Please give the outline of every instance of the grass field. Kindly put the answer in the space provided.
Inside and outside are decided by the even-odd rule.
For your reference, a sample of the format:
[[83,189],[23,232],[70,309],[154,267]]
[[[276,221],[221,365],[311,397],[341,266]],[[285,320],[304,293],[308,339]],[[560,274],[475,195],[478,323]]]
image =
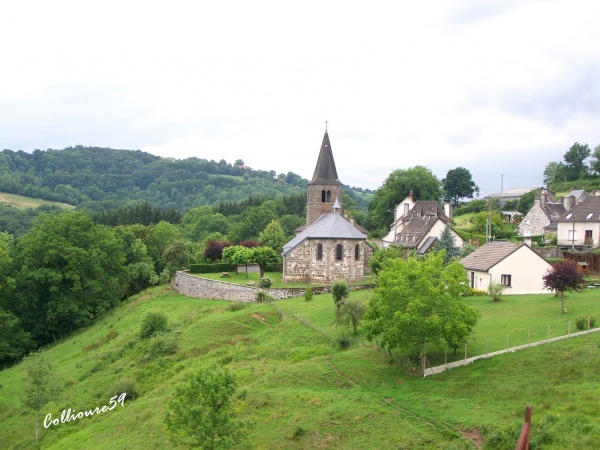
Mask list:
[[0,204],[4,204],[9,205],[15,207],[19,209],[34,208],[44,205],[51,205],[60,207],[64,209],[74,209],[76,206],[69,205],[64,203],[48,201],[36,198],[33,198],[19,195],[0,192]]
[[[257,287],[260,280],[260,276],[258,272],[250,272],[246,275],[244,270],[240,269],[238,273],[230,272],[228,277],[223,278],[220,273],[214,273],[192,274],[200,277],[239,284],[244,285],[252,281]],[[306,288],[312,286],[322,286],[321,284],[293,283],[282,283],[282,272],[269,272],[264,275],[271,278],[273,282],[272,288]],[[365,276],[360,282],[350,283],[351,285],[362,284],[371,284],[374,282],[372,276]]]
[[[47,354],[54,366],[54,376],[62,389],[56,400],[46,405],[41,413],[58,416],[65,407],[79,411],[107,404],[117,382],[134,378],[139,396],[112,411],[46,429],[42,428],[42,449],[84,449],[179,448],[168,441],[163,423],[165,408],[175,389],[193,369],[215,365],[229,367],[236,375],[243,392],[237,406],[239,414],[255,421],[249,437],[239,448],[292,449],[321,448],[362,449],[413,448],[454,449],[484,448],[514,448],[526,404],[533,407],[532,448],[589,449],[600,448],[600,386],[600,336],[590,335],[480,361],[424,380],[418,377],[366,342],[341,351],[335,343],[339,336],[349,335],[352,329],[333,326],[333,301],[330,295],[315,295],[313,301],[291,299],[268,304],[234,304],[229,302],[199,300],[180,296],[167,286],[160,286],[130,299],[89,328],[49,347]],[[474,346],[480,345],[484,335],[500,339],[540,326],[544,335],[548,321],[564,322],[571,314],[598,313],[598,298],[588,291],[567,297],[568,314],[560,314],[560,302],[551,295],[507,297],[496,303],[482,296],[466,299],[483,311]],[[22,364],[0,372],[0,444],[5,448],[33,448],[34,415],[20,404],[24,375]],[[165,312],[178,339],[178,351],[172,356],[151,357],[149,342],[138,339],[141,319],[149,308]],[[362,291],[351,295],[366,302],[371,293]]]

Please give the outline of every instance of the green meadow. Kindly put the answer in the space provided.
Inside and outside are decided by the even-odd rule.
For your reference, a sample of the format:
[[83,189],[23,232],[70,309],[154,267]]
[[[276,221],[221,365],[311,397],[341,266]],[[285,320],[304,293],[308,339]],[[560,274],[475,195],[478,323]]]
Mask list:
[[38,198],[28,197],[20,195],[3,192],[0,192],[0,204],[3,204],[15,207],[19,209],[34,208],[44,205],[57,206],[61,208],[70,210],[76,207],[65,203],[43,200]]
[[[237,414],[254,422],[251,433],[239,448],[278,449],[336,448],[343,449],[431,448],[437,449],[514,448],[527,404],[533,407],[532,448],[569,449],[600,448],[600,344],[599,333],[486,359],[423,380],[394,353],[392,357],[348,328],[333,325],[333,301],[330,295],[315,295],[310,303],[300,298],[269,303],[245,304],[188,298],[178,294],[169,286],[160,286],[133,297],[89,327],[46,348],[60,390],[55,399],[43,407],[41,416],[59,417],[63,409],[82,411],[104,406],[122,388],[138,395],[111,411],[41,429],[41,449],[88,449],[179,448],[168,440],[164,424],[165,407],[179,383],[183,383],[190,372],[203,367],[226,366],[236,374],[240,388],[236,405]],[[511,347],[527,341],[527,329],[532,341],[546,338],[548,324],[553,337],[567,332],[567,324],[579,315],[592,314],[598,317],[600,296],[593,291],[568,294],[566,315],[560,312],[560,301],[552,295],[508,296],[496,303],[484,296],[465,299],[483,313],[473,341],[469,346],[469,357],[485,351],[485,346],[505,346],[507,333]],[[25,374],[22,363],[0,372],[0,445],[4,448],[34,448],[34,413],[21,405]],[[147,310],[159,310],[168,315],[173,335],[177,337],[177,351],[170,356],[153,354],[152,340],[139,339],[141,319]],[[443,362],[444,349],[429,349],[428,358]],[[368,301],[372,291],[353,292],[351,297]],[[354,344],[341,350],[339,340],[350,336]]]

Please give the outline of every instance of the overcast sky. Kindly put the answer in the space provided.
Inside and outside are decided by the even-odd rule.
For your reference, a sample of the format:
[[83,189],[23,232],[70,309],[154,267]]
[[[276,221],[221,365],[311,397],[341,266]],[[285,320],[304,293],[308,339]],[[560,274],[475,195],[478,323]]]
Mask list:
[[312,177],[326,122],[340,180],[352,186],[377,189],[393,170],[425,165],[441,179],[451,169],[461,166],[470,170],[483,195],[499,191],[504,173],[504,188],[541,186],[546,163],[560,160],[574,142],[588,143],[591,148],[600,143],[600,2],[580,0],[533,1],[435,0],[424,2],[389,1],[125,1],[3,1],[0,8],[0,148],[28,151],[79,145],[143,150],[164,157],[195,157],[233,162],[239,158],[253,168]]

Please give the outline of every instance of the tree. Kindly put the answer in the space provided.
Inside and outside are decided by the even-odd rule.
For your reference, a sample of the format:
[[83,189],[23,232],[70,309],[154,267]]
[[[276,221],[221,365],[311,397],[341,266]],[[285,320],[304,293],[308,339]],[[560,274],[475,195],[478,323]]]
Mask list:
[[85,324],[100,314],[114,307],[124,296],[128,282],[128,275],[123,241],[117,238],[113,229],[106,226],[94,224],[84,212],[70,212],[52,216],[40,215],[31,231],[18,240],[14,263],[19,269],[15,275],[14,299],[12,305],[4,305],[18,316],[23,326],[39,344],[45,343]]
[[165,262],[165,266],[168,271],[173,275],[177,270],[181,270],[187,267],[189,263],[189,257],[185,243],[181,241],[173,241],[170,246],[166,248],[163,255],[163,259]]
[[448,171],[446,176],[442,181],[443,186],[446,193],[444,197],[448,200],[453,200],[455,205],[458,205],[458,201],[462,198],[473,198],[474,193],[479,191],[477,186],[472,179],[470,171],[463,167],[459,167]]
[[223,248],[231,246],[231,243],[227,241],[223,242],[210,239],[205,246],[204,255],[205,258],[212,263],[221,259],[222,258]]
[[588,144],[580,144],[575,142],[568,151],[564,154],[564,160],[566,164],[566,171],[568,179],[567,182],[584,178],[587,173],[587,167],[584,160],[592,154]]
[[208,449],[227,448],[237,445],[246,437],[250,422],[236,419],[234,408],[234,400],[238,386],[235,377],[227,369],[221,370],[214,370],[201,370],[189,375],[187,384],[176,388],[176,394],[167,407],[165,422],[168,431],[174,441]]
[[24,395],[22,401],[25,407],[33,409],[35,413],[35,436],[36,442],[38,442],[39,424],[39,417],[41,408],[53,398],[56,390],[52,381],[52,365],[43,353],[34,353],[28,359],[25,368],[27,375],[25,381]]
[[439,201],[442,197],[442,184],[436,176],[428,169],[423,166],[414,166],[416,167],[404,170],[400,169],[393,171],[387,178],[382,186],[375,190],[368,208],[368,229],[378,229],[386,231],[389,225],[393,220],[394,216],[393,212],[396,205],[404,199],[412,191],[415,199],[420,200],[426,200]]
[[251,260],[258,264],[260,272],[260,278],[263,278],[266,268],[270,267],[274,267],[280,263],[281,259],[279,255],[276,251],[271,248],[266,246],[252,248],[251,255]]
[[462,249],[456,245],[452,231],[451,225],[448,223],[442,232],[438,240],[435,245],[434,250],[437,251],[445,250],[444,259],[444,266],[454,259],[459,257],[462,253]]
[[391,246],[376,249],[369,261],[370,268],[375,275],[377,275],[386,262],[390,260],[404,257],[404,251],[402,247],[397,245],[389,245]]
[[544,182],[545,186],[550,187],[551,183],[562,181],[567,181],[566,166],[561,162],[551,162],[547,164],[547,165],[543,173],[544,177]]
[[594,149],[592,154],[592,158],[590,160],[590,169],[596,176],[600,176],[600,145],[597,145]]
[[10,360],[14,360],[24,355],[33,345],[31,338],[29,333],[22,329],[19,319],[11,312],[0,308],[0,330],[3,330],[0,334],[0,362],[5,362]]
[[393,259],[383,266],[378,275],[378,285],[368,306],[363,321],[363,327],[366,331],[368,340],[381,338],[383,347],[391,349],[397,347],[407,351],[425,354],[428,345],[441,345],[446,343],[455,349],[471,335],[480,315],[478,309],[466,305],[460,297],[468,291],[468,282],[463,266],[455,261],[444,267],[442,254],[430,253],[424,258]]
[[337,310],[339,310],[342,304],[349,296],[349,290],[348,286],[346,282],[342,280],[338,280],[333,283],[332,289],[332,296]]
[[583,277],[579,271],[577,263],[571,260],[563,260],[555,263],[549,271],[543,278],[544,284],[544,288],[555,292],[561,298],[562,308],[562,312],[565,313],[564,296],[565,292],[582,288],[584,280]]
[[361,321],[366,311],[366,307],[364,303],[357,300],[353,300],[347,299],[342,302],[340,307],[336,309],[336,322],[340,324],[351,324],[353,328],[354,334],[356,334],[358,325]]
[[243,246],[238,245],[229,247],[223,249],[222,256],[224,260],[236,265],[236,266],[243,265],[246,267],[246,277],[248,277],[247,265],[252,262],[252,250],[248,248]]
[[261,242],[263,246],[266,246],[271,248],[280,254],[283,246],[287,241],[286,237],[281,226],[278,221],[274,220],[268,224],[262,232],[261,231],[258,237],[260,243]]

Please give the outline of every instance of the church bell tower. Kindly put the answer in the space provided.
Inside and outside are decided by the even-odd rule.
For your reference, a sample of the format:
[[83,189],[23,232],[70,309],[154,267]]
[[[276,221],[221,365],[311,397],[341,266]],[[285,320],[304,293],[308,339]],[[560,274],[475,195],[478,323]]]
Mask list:
[[308,183],[307,190],[307,209],[306,214],[307,220],[306,225],[309,226],[314,222],[322,215],[328,213],[334,213],[334,205],[337,201],[341,210],[343,185],[338,178],[328,133],[326,128],[318,159],[312,180]]

